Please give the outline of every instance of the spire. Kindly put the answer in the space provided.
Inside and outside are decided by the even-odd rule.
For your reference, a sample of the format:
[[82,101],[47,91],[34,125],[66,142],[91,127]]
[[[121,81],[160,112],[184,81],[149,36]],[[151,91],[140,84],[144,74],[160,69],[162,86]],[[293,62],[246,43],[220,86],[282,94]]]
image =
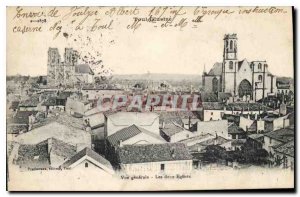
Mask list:
[[203,74],[207,73],[206,72],[206,65],[204,64]]

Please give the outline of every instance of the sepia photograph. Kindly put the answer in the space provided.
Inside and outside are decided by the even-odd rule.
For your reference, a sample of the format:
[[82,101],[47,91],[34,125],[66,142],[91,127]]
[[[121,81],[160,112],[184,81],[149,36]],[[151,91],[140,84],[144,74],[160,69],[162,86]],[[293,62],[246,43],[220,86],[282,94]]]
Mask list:
[[295,7],[265,6],[221,6],[130,6],[126,7],[98,6],[6,6],[6,182],[8,191],[197,191],[226,190],[295,189],[295,106],[296,96],[295,92],[294,21]]

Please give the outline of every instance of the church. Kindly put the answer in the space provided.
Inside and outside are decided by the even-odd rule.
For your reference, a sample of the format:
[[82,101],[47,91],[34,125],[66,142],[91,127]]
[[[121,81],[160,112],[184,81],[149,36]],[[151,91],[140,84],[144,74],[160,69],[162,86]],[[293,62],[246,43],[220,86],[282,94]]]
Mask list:
[[76,84],[90,84],[94,82],[94,73],[88,64],[78,64],[78,60],[79,56],[77,51],[70,48],[65,48],[64,61],[62,59],[57,48],[49,48],[48,51],[47,75],[47,82],[49,86],[73,86]]
[[236,34],[225,34],[224,39],[223,62],[216,62],[208,73],[204,70],[202,77],[203,90],[206,92],[215,92],[213,93],[221,92],[230,93],[236,98],[246,101],[257,101],[268,96],[268,95],[276,93],[276,77],[268,71],[268,65],[266,61],[252,61],[250,62],[245,59],[241,60],[238,60],[238,50],[237,43],[238,39]]

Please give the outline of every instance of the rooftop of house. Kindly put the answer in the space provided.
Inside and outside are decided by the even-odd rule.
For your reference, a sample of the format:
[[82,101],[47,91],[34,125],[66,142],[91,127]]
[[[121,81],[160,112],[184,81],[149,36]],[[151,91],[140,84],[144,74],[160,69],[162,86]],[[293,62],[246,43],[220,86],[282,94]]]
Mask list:
[[136,145],[125,145],[118,150],[117,153],[119,157],[121,163],[126,164],[141,163],[156,162],[169,161],[188,160],[192,160],[192,156],[189,152],[185,144],[181,143],[166,143],[162,144],[158,144]]
[[186,144],[191,142],[195,142],[199,141],[200,142],[207,139],[211,138],[215,138],[216,137],[211,134],[207,133],[208,134],[198,135],[197,136],[186,139],[179,141],[180,143],[184,143]]
[[263,112],[264,111],[273,111],[273,109],[262,104],[258,103],[252,103],[240,102],[236,102],[234,103],[230,103],[226,105],[226,110],[241,111],[259,111]]
[[9,118],[7,122],[10,124],[22,124],[26,125],[29,124],[29,116],[34,115],[35,115],[39,112],[37,111],[17,111],[12,118]]
[[288,128],[284,128],[280,129],[273,131],[270,132],[265,134],[264,135],[270,138],[280,141],[284,143],[294,140],[294,137],[295,133],[294,129]]
[[72,145],[66,143],[62,141],[55,138],[50,138],[48,139],[43,141],[37,144],[31,145],[27,145],[23,144],[19,146],[18,153],[17,164],[18,164],[23,167],[42,168],[49,167],[51,166],[50,153],[50,152],[54,154],[65,158],[69,158],[76,154],[76,147]]
[[110,84],[104,84],[100,85],[86,85],[82,87],[82,90],[123,90],[121,89],[116,87]]
[[234,146],[241,146],[245,144],[246,143],[246,139],[234,139],[233,141],[232,139],[231,145]]
[[109,136],[108,136],[107,140],[114,146],[118,145],[120,141],[125,141],[141,133],[144,133],[153,137],[159,140],[164,141],[161,137],[153,133],[152,132],[142,128],[133,124],[133,125],[130,126],[122,129],[113,134]]
[[246,134],[246,133],[243,129],[239,127],[234,123],[230,123],[228,129],[228,134]]
[[203,102],[202,105],[204,110],[224,110],[224,107],[225,105],[221,103],[217,102]]
[[275,152],[277,152],[288,155],[289,156],[294,157],[295,150],[294,149],[294,141],[293,140],[286,143],[282,144],[276,148],[275,147]]
[[43,120],[36,123],[32,126],[32,129],[38,128],[51,123],[53,122],[57,122],[72,128],[81,129],[83,129],[83,125],[84,123],[82,119],[80,118],[76,118],[72,116],[68,115],[64,113],[61,113],[57,116],[49,117]]
[[[108,160],[107,160],[102,156],[97,153],[91,149],[89,148],[84,148],[68,160],[61,166],[64,167],[69,167],[76,162],[82,158],[86,156],[87,156],[97,162],[99,163],[93,163],[96,165],[100,167],[103,165],[104,166],[112,171],[113,169],[113,168]],[[98,165],[100,164],[101,166]]]
[[186,129],[185,129],[179,125],[173,122],[171,122],[167,124],[166,123],[164,127],[160,129],[164,134],[170,137],[180,132],[186,131]]
[[32,96],[28,99],[21,101],[20,100],[19,107],[35,107],[40,103],[38,95],[33,95],[35,96]]
[[256,140],[257,139],[263,138],[264,135],[262,134],[251,134],[246,137]]

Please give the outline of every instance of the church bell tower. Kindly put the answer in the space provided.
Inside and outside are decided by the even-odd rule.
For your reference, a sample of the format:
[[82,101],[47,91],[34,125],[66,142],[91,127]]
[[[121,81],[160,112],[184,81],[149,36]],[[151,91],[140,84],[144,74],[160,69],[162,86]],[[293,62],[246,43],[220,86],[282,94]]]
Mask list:
[[236,94],[236,75],[238,63],[237,56],[237,35],[235,34],[225,34],[224,39],[223,63],[222,68],[222,91],[225,92],[229,92],[235,94]]

